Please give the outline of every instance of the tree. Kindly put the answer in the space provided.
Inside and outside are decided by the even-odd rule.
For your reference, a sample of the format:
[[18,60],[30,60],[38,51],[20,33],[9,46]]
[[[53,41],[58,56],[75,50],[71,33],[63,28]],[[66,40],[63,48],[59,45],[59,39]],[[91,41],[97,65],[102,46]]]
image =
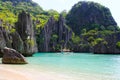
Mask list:
[[73,32],[72,38],[72,42],[75,44],[79,44],[81,40],[79,36],[75,36],[75,34]]
[[51,39],[54,43],[58,38],[58,35],[57,34],[53,34],[51,38]]
[[66,9],[65,11],[64,9],[60,14],[64,17],[66,17],[67,13]]

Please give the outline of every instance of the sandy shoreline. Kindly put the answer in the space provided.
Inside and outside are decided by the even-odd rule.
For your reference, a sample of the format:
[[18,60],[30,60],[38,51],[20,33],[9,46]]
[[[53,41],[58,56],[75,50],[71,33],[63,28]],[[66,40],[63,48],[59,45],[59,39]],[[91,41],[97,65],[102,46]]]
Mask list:
[[[43,71],[39,71],[27,69],[20,68],[20,65],[17,67],[13,65],[3,65],[1,63],[0,68],[0,80],[56,80],[57,77],[57,80],[68,80],[62,76],[58,75],[54,75],[54,73],[48,73]],[[13,66],[13,69],[12,67]]]
[[7,69],[2,66],[2,68],[0,65],[0,80],[31,80],[29,79],[24,75],[21,74],[16,71],[15,72],[13,68],[13,72],[12,69]]
[[75,77],[60,73],[49,72],[42,70],[38,70],[31,68],[30,68],[26,65],[24,65],[28,67],[26,68],[23,67],[25,66],[17,65],[6,65],[0,64],[0,80],[91,80],[89,79],[94,80],[115,80],[115,78],[112,79],[107,76],[103,78],[103,76],[98,75],[100,76],[98,76],[90,74],[85,74],[83,73],[79,74],[79,77]]

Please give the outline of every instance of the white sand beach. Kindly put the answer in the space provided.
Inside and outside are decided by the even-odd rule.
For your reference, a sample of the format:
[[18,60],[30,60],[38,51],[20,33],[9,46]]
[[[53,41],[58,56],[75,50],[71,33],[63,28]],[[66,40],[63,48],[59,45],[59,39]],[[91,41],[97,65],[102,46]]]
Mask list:
[[28,72],[23,72],[23,70],[19,70],[15,71],[17,70],[13,68],[8,68],[7,66],[7,70],[5,67],[1,67],[0,65],[0,80],[40,80],[38,79],[43,80],[53,80],[52,77],[51,77],[46,74],[45,76],[43,72],[43,74],[39,72],[39,77],[37,73],[36,75],[33,71],[32,73]]
[[24,74],[20,74],[14,71],[3,68],[0,67],[0,80],[29,80]]
[[14,64],[12,68],[12,65],[6,65],[0,64],[0,80],[74,80],[72,79],[77,80],[91,80],[89,79],[94,80],[109,80],[109,78],[107,75],[106,77],[93,75],[91,74],[92,75],[86,74],[80,73],[82,74],[78,76],[80,77],[75,77],[64,74],[57,73],[57,74],[53,72],[48,72],[40,70],[42,71],[38,71],[34,69],[23,69],[21,66],[21,69],[19,64],[18,67],[15,65]]
[[20,65],[19,66],[19,67],[18,67],[14,65],[13,64],[13,68],[12,65],[5,65],[1,64],[0,67],[0,80],[57,80],[55,79],[60,80],[66,80],[69,78],[62,76],[64,75],[54,75],[54,73],[48,73],[45,71],[46,72],[41,71],[40,73],[40,71],[36,71],[31,69],[32,70],[28,69],[24,69],[20,68]]

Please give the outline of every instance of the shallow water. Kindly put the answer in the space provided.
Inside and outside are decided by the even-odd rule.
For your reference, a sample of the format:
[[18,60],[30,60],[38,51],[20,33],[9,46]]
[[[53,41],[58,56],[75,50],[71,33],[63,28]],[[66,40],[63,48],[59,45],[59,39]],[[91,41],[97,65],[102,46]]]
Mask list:
[[[93,54],[71,53],[62,53],[64,54],[58,53],[57,54],[51,53],[38,53],[31,57],[27,57],[27,61],[30,63],[26,65],[5,65],[12,68],[15,68],[16,70],[20,70],[24,72],[31,72],[31,75],[33,71],[35,73],[37,73],[32,75],[37,75],[41,72],[46,73],[49,75],[54,76],[58,76],[62,79],[60,80],[120,80],[120,55],[99,55]],[[50,80],[52,80],[51,78]]]

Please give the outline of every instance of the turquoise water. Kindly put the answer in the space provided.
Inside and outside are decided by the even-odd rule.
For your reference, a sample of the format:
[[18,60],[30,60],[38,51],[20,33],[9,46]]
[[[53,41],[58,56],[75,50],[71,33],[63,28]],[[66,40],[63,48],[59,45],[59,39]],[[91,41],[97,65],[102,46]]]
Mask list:
[[34,65],[34,67],[39,68],[41,68],[45,70],[57,73],[66,74],[72,76],[78,76],[78,79],[81,74],[87,74],[88,76],[92,75],[102,77],[101,80],[104,80],[104,77],[108,77],[109,79],[107,80],[120,80],[120,55],[103,55],[87,54],[81,54],[73,53],[75,54],[71,53],[61,54],[43,53],[39,53],[41,54],[36,54],[32,57],[27,58],[30,64]]
[[[61,79],[48,79],[51,80],[120,80],[120,55],[101,55],[89,53],[84,54],[80,53],[62,53],[64,54],[59,53],[55,54],[56,53],[36,53],[38,54],[34,54],[33,57],[27,57],[27,61],[30,63],[26,65],[8,65],[8,67],[15,68],[13,69],[17,71],[21,70],[23,72],[27,72],[32,74],[33,75],[37,75],[37,78],[39,75],[40,77],[39,72],[41,72],[48,75],[53,76],[57,76],[54,78],[58,78],[59,77]],[[40,80],[38,79],[40,78],[36,79],[34,80]],[[5,65],[4,67],[6,67]]]

